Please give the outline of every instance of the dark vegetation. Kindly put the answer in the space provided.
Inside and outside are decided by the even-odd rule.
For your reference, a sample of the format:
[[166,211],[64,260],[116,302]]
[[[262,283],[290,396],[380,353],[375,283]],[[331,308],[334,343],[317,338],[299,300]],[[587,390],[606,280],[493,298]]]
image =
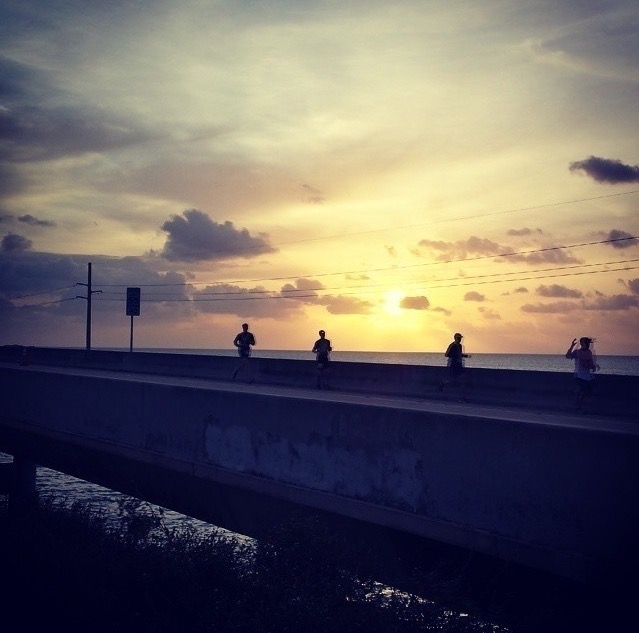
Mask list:
[[[427,631],[453,633],[506,632],[505,628],[459,613],[465,599],[457,600],[456,609],[445,610],[442,606],[378,584],[357,561],[369,561],[376,554],[367,545],[347,540],[312,517],[293,519],[273,530],[268,538],[254,544],[218,529],[205,536],[193,527],[168,528],[163,511],[131,498],[122,501],[116,518],[84,505],[46,499],[17,510],[0,503],[0,569],[4,579],[0,597],[0,622],[13,623],[11,630],[30,631],[51,630],[122,633],[206,632],[235,633],[324,633],[332,632],[409,633]],[[515,632],[585,631],[586,619],[553,612],[555,603],[538,603],[535,616],[525,617]],[[445,587],[433,585],[432,595],[444,594]],[[582,611],[588,612],[590,605],[581,603]]]

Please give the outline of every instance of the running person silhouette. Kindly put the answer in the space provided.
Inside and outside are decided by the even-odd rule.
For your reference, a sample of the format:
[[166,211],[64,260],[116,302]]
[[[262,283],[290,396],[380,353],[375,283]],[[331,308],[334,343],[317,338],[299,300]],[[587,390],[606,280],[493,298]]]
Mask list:
[[325,338],[325,330],[319,330],[319,334],[320,338],[316,341],[311,351],[316,354],[317,368],[317,389],[327,389],[328,387],[326,376],[326,372],[330,364],[330,353],[332,349],[330,340]]
[[251,349],[256,343],[255,336],[249,330],[249,325],[246,323],[242,323],[242,331],[237,334],[233,342],[234,345],[237,349],[240,359],[233,374],[232,379],[235,380],[238,374],[245,369],[249,375],[249,383],[253,383],[254,379],[252,368],[249,362],[249,359],[251,355]]

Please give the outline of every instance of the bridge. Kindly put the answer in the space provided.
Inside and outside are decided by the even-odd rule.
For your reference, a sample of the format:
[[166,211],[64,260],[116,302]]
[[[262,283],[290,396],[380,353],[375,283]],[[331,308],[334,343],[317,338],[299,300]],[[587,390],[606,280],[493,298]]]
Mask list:
[[13,455],[15,468],[36,463],[115,489],[246,535],[259,537],[268,526],[299,507],[402,535],[407,539],[433,541],[593,585],[606,584],[637,566],[639,431],[636,415],[637,377],[600,375],[591,415],[571,413],[571,374],[474,369],[470,404],[435,391],[443,368],[334,362],[329,379],[331,390],[316,390],[314,362],[254,358],[254,384],[230,381],[236,357],[91,351],[7,346],[0,348],[0,450]]

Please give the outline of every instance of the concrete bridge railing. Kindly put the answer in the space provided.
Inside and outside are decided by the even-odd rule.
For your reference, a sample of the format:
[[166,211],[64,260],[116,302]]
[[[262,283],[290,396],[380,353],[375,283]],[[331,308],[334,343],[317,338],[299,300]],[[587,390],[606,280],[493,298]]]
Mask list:
[[[237,362],[236,356],[193,355],[170,353],[127,352],[92,350],[88,352],[80,349],[0,346],[0,360],[20,364],[26,349],[28,363],[36,365],[106,369],[127,372],[196,377],[226,381],[230,380]],[[473,403],[513,407],[552,412],[573,411],[573,372],[520,371],[474,368],[469,371],[469,396]],[[334,391],[440,400],[456,399],[458,393],[453,386],[443,394],[437,393],[437,384],[447,375],[445,367],[345,362],[335,361],[329,371],[329,386]],[[588,403],[590,413],[628,419],[637,419],[639,377],[602,374],[595,377],[593,394]],[[261,384],[309,388],[316,387],[316,366],[312,360],[273,359],[254,357],[251,361],[256,381]]]
[[[92,354],[84,360],[100,369],[127,364],[121,372],[101,372],[74,367],[69,371],[46,366],[46,349],[37,365],[22,367],[14,361],[0,365],[0,450],[137,496],[247,534],[265,523],[262,518],[280,502],[314,508],[579,579],[602,583],[637,565],[639,509],[635,501],[639,470],[639,426],[625,421],[591,420],[463,405],[447,406],[418,399],[374,398],[367,394],[322,392],[192,379],[214,369],[226,379],[235,359],[180,356],[181,370],[168,355]],[[377,366],[379,374],[391,375],[408,390],[410,376],[423,378],[419,368]],[[157,379],[152,374],[166,373],[165,365],[190,376]],[[313,378],[313,364],[303,364],[293,379]],[[367,382],[354,368],[351,377],[362,392]],[[265,363],[273,372],[271,380],[290,363]],[[134,361],[147,367],[145,374],[126,373]],[[71,364],[79,363],[75,351],[64,358]]]

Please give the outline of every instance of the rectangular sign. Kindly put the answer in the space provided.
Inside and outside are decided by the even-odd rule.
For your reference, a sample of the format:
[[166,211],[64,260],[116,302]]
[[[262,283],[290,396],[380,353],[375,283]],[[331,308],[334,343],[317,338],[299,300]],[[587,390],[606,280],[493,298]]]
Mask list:
[[139,287],[127,287],[126,312],[126,316],[140,316],[140,300],[141,292]]

